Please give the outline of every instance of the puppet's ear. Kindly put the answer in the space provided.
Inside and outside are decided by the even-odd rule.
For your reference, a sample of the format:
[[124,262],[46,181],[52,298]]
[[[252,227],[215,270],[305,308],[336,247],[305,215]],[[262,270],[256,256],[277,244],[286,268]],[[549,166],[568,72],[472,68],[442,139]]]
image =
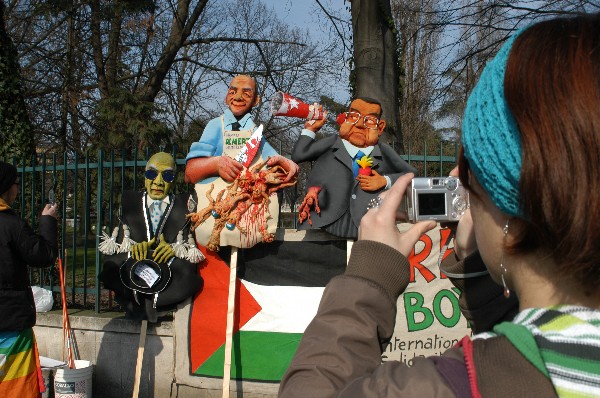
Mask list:
[[342,113],[338,115],[336,119],[338,124],[341,126],[345,121],[346,119],[346,113]]
[[255,100],[252,106],[252,107],[256,107],[260,102],[261,96],[257,94],[255,97]]
[[386,121],[382,119],[383,120],[380,120],[378,125],[377,127],[379,131],[379,136],[381,136],[386,126]]

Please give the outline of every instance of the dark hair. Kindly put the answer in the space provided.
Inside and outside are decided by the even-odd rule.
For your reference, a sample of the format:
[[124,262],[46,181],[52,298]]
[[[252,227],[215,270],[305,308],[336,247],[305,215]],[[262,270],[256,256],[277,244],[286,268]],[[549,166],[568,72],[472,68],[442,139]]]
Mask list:
[[4,194],[4,193],[10,189],[12,185],[16,182],[18,176],[17,169],[11,164],[1,161],[0,162],[0,195]]
[[519,127],[522,150],[522,162],[519,190],[523,219],[517,223],[518,238],[510,248],[511,252],[526,253],[539,249],[545,249],[559,267],[558,272],[575,280],[593,291],[600,287],[600,229],[598,225],[600,218],[600,163],[598,159],[600,152],[600,14],[548,20],[531,26],[516,39],[509,56],[504,81],[506,101]]
[[382,105],[380,101],[376,99],[369,97],[364,96],[360,96],[353,99],[352,101],[357,100],[361,100],[365,102],[370,104],[374,104],[379,105],[380,110],[379,117],[380,118],[382,117],[383,111]]

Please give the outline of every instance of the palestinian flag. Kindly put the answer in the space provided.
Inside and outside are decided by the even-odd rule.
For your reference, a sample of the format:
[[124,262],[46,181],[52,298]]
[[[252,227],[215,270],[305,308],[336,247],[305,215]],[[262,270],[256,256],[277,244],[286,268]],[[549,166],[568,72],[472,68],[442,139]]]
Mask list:
[[[268,244],[259,244],[250,249],[239,249],[238,254],[238,273],[236,305],[232,351],[231,379],[268,382],[279,382],[292,359],[305,329],[316,313],[325,285],[333,276],[343,273],[346,265],[346,241],[311,242],[301,241],[293,242],[278,241]],[[223,374],[229,271],[227,263],[218,255],[201,248],[207,259],[206,264],[201,271],[204,282],[203,291],[194,298],[190,318],[190,373],[197,376],[222,378]],[[223,258],[228,258],[228,254],[223,254]]]

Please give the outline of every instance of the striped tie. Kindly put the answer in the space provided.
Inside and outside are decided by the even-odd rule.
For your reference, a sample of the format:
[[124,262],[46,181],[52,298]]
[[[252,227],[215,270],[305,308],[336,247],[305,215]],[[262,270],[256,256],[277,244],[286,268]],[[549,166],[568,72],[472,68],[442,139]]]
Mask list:
[[157,200],[152,203],[151,208],[151,221],[153,229],[153,232],[156,232],[160,220],[162,215],[162,211],[161,207],[162,201]]

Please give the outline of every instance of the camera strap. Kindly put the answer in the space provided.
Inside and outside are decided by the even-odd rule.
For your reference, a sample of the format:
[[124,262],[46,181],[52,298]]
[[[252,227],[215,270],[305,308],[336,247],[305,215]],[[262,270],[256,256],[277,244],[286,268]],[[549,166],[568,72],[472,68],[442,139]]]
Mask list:
[[443,274],[451,278],[460,279],[465,279],[477,277],[482,276],[489,274],[488,270],[484,271],[476,272],[464,274],[460,274],[445,272],[444,270]]
[[[443,274],[451,278],[460,279],[467,279],[482,276],[489,274],[489,271],[486,270],[482,271],[469,273],[463,274],[465,273],[450,273],[443,270]],[[449,245],[448,242],[451,241],[455,234],[452,232],[450,237],[446,241],[446,242],[440,250],[440,254],[438,258],[438,268],[440,268],[442,261],[447,250]]]

